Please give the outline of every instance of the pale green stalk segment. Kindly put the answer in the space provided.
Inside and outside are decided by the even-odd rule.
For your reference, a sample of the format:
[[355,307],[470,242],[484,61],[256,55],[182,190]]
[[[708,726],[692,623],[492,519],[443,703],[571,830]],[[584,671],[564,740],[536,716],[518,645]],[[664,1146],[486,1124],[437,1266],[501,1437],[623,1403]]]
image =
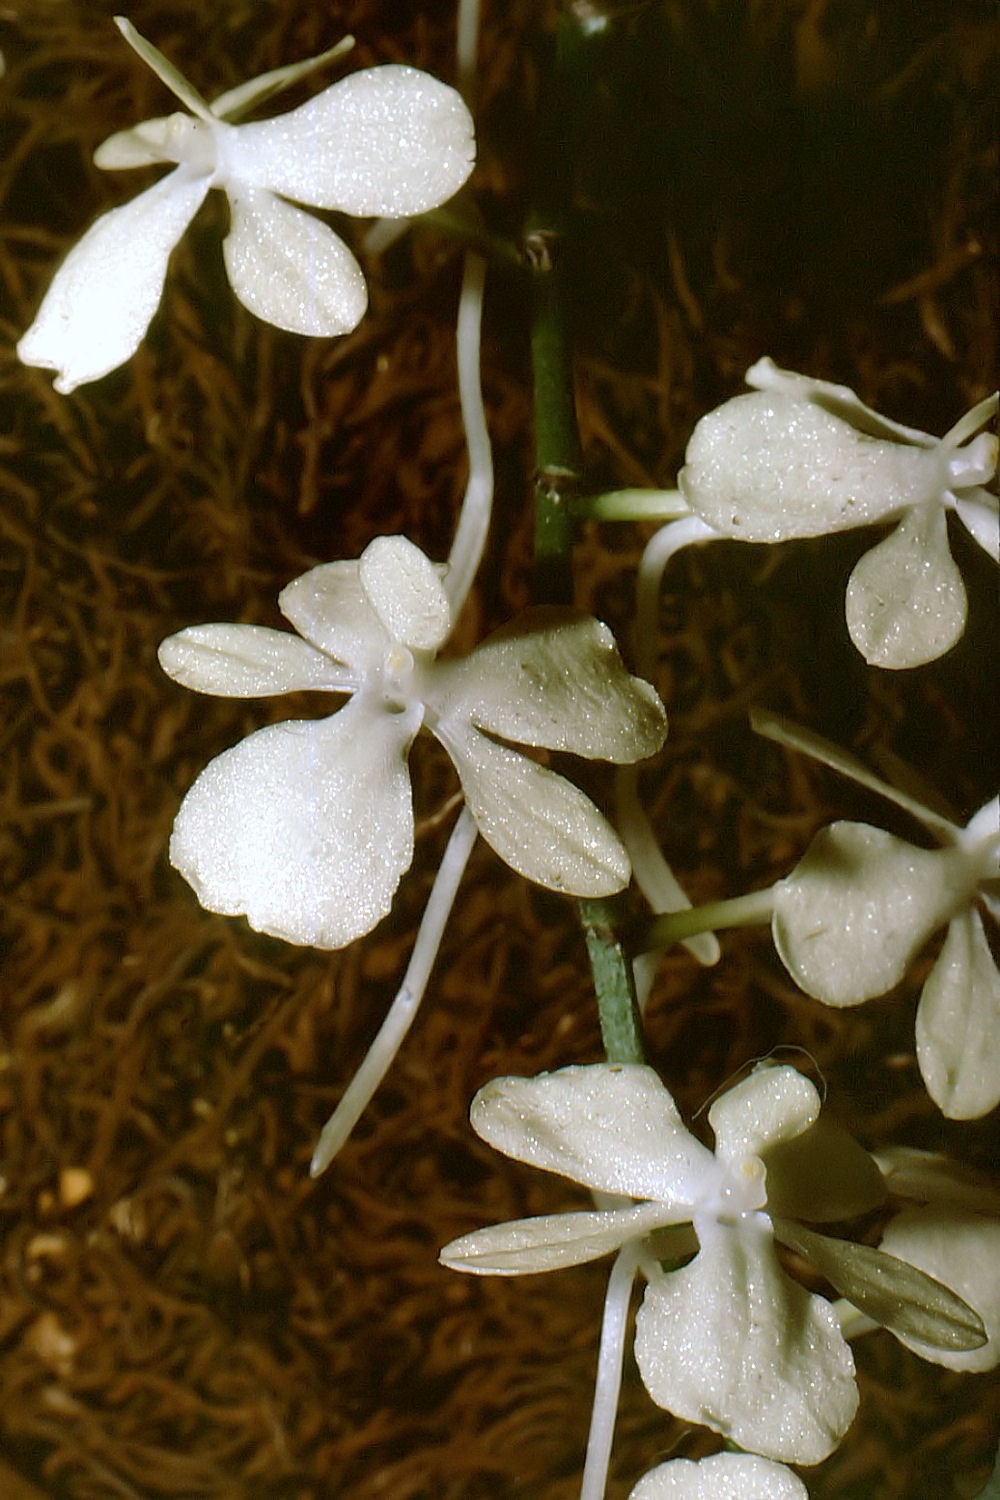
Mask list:
[[622,490],[577,497],[573,500],[571,508],[576,519],[606,522],[656,522],[661,524],[681,519],[691,514],[690,508],[680,491],[631,488]]
[[635,952],[642,953],[664,949],[699,934],[737,927],[767,924],[772,918],[774,896],[772,887],[729,899],[658,916],[641,929],[634,942]]

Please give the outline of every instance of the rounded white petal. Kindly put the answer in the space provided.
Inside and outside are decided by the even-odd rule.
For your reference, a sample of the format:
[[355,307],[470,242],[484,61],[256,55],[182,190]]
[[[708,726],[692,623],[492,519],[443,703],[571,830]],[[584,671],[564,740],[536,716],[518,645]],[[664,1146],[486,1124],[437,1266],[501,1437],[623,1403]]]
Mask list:
[[572,1066],[533,1078],[506,1077],[491,1081],[476,1094],[470,1113],[471,1124],[482,1139],[506,1155],[568,1178],[594,1190],[688,1208],[718,1174],[712,1153],[687,1130],[667,1089],[652,1068],[640,1065],[597,1064]]
[[847,582],[846,619],[851,639],[868,663],[893,670],[918,666],[943,655],[962,636],[967,616],[967,597],[964,583],[949,550],[945,510],[936,504],[909,510],[892,533],[858,560]]
[[929,937],[975,894],[974,863],[959,849],[922,850],[870,825],[840,822],[821,830],[792,874],[775,886],[772,928],[776,948],[789,973],[807,993],[831,1006],[853,1005],[882,994],[897,983]]
[[920,1269],[957,1293],[981,1317],[987,1334],[987,1343],[979,1348],[963,1351],[945,1350],[897,1335],[906,1345],[923,1358],[955,1370],[984,1371],[1000,1365],[1000,1220],[985,1218],[956,1207],[933,1207],[908,1209],[891,1220],[881,1242],[882,1250]]
[[17,353],[23,364],[56,370],[55,389],[63,394],[101,377],[125,363],[138,348],[160,301],[169,256],[209,190],[210,179],[180,168],[132,201],[101,216],[72,250],[58,270],[35,319],[18,343]]
[[439,1260],[447,1267],[472,1274],[514,1274],[537,1273],[589,1262],[615,1251],[630,1240],[643,1238],[654,1230],[678,1221],[660,1204],[647,1203],[609,1211],[565,1213],[520,1220],[478,1230],[453,1241],[440,1252]]
[[227,146],[227,160],[221,169],[229,186],[239,183],[266,188],[300,202],[359,215],[406,216],[426,211],[448,200],[468,178],[474,162],[473,121],[458,92],[427,74],[406,66],[392,64],[361,71],[337,82],[300,107],[276,119],[240,125]]
[[696,1461],[681,1459],[669,1461],[644,1476],[630,1493],[628,1500],[808,1500],[808,1491],[800,1479],[787,1467],[757,1456],[728,1453],[721,1453]]
[[179,810],[170,844],[170,861],[187,878],[205,908],[226,915],[245,915],[252,927],[291,942],[329,949],[341,947],[370,930],[388,911],[401,876],[413,858],[413,817],[406,756],[415,726],[403,715],[374,715],[353,701],[331,718],[311,723],[289,722],[262,729],[212,761],[196,780]]
[[382,536],[374,539],[365,550],[359,562],[359,572],[362,588],[387,632],[393,639],[413,649],[435,651],[442,645],[451,628],[451,610],[438,570],[420,549],[403,536]]
[[721,534],[755,543],[822,535],[889,518],[922,501],[941,498],[947,486],[945,461],[935,452],[869,437],[814,403],[777,392],[754,392],[733,399],[701,419],[695,428],[677,484],[694,512]]
[[353,331],[367,308],[367,289],[361,269],[348,247],[326,224],[268,192],[235,184],[229,187],[231,227],[223,246],[226,268],[236,296],[256,317],[285,330],[311,336],[337,336]]
[[514,870],[544,887],[579,897],[600,897],[622,890],[628,883],[631,871],[627,853],[617,834],[589,798],[561,776],[501,744],[496,743],[470,726],[428,724],[448,751],[458,771],[465,799],[483,837]]
[[485,731],[519,743],[627,764],[643,759],[660,749],[667,733],[666,713],[653,687],[625,670],[610,629],[595,619],[569,608],[537,607],[526,610],[479,645],[465,661],[439,665],[441,688],[434,701],[440,713],[471,721]]
[[358,562],[338,561],[315,567],[292,581],[279,594],[278,603],[282,613],[302,636],[320,650],[347,666],[359,681],[380,670],[386,653],[392,643],[361,585]]
[[679,1417],[711,1427],[744,1449],[778,1460],[816,1464],[833,1451],[849,1427],[858,1405],[853,1359],[831,1305],[791,1281],[780,1268],[766,1221],[756,1217],[732,1227],[714,1226],[693,1261],[684,1268],[656,1276],[649,1283],[636,1320],[635,1354],[641,1375],[653,1400]]
[[230,697],[267,696],[295,690],[348,690],[353,684],[343,668],[297,636],[270,628],[240,624],[212,624],[190,627],[164,640],[157,651],[160,665],[170,678],[195,691]]
[[924,987],[916,1016],[916,1041],[918,1061],[928,1092],[949,1119],[969,1119],[984,1115],[1000,1103],[1000,974],[979,914],[974,909],[955,918],[950,924],[944,947]]
[[737,1162],[744,1158],[757,1155],[765,1148],[801,1135],[818,1118],[821,1102],[818,1092],[810,1080],[790,1066],[773,1067],[757,1066],[747,1077],[718,1097],[709,1108],[708,1118],[715,1135],[717,1156],[728,1162]]

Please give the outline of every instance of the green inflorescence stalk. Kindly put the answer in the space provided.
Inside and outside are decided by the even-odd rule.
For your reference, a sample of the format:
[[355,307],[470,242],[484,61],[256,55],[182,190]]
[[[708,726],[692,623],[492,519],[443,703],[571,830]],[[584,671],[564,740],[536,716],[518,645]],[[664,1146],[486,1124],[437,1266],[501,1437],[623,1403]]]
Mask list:
[[[567,255],[570,198],[573,184],[575,123],[583,104],[588,75],[588,34],[568,8],[560,12],[539,122],[535,203],[524,237],[524,255],[532,273],[531,349],[534,385],[535,449],[535,533],[536,597],[546,603],[568,603],[572,597],[571,551],[576,523],[573,509],[580,483],[580,447],[575,408]],[[643,1062],[641,1030],[631,962],[618,934],[622,924],[619,900],[580,900],[579,907],[596,992],[604,1050],[610,1062]]]

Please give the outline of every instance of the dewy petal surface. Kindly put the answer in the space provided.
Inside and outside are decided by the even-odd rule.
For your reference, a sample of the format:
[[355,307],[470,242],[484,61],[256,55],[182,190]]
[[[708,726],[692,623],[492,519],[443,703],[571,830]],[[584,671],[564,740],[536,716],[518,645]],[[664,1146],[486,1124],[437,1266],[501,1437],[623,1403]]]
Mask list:
[[224,915],[245,915],[252,927],[292,942],[330,949],[341,947],[370,930],[388,911],[399,880],[413,858],[413,816],[406,756],[415,728],[404,715],[376,715],[353,699],[337,715],[315,722],[290,722],[264,728],[213,760],[199,776],[180,807],[170,845],[170,860],[193,886],[203,907]]
[[518,1274],[542,1272],[588,1262],[615,1251],[630,1240],[640,1238],[666,1224],[679,1221],[658,1203],[647,1203],[609,1211],[562,1213],[510,1222],[472,1232],[448,1244],[438,1258],[449,1268],[473,1274]]
[[705,1424],[750,1451],[773,1459],[817,1464],[837,1447],[858,1406],[853,1360],[831,1305],[791,1281],[780,1268],[766,1219],[756,1217],[733,1226],[717,1226],[687,1267],[654,1277],[649,1283],[636,1320],[635,1354],[642,1378],[654,1401],[684,1419]]
[[808,1491],[800,1479],[786,1467],[755,1455],[719,1453],[696,1461],[681,1459],[672,1460],[645,1475],[630,1493],[628,1500],[808,1500]]
[[898,982],[927,939],[973,896],[975,887],[965,855],[958,849],[924,851],[870,825],[842,822],[821,830],[792,874],[775,886],[772,929],[777,952],[794,979],[807,993],[829,1005],[854,1005],[885,992]]
[[369,601],[390,636],[412,649],[434,651],[443,644],[451,628],[451,610],[438,570],[420,549],[403,536],[376,537],[364,551],[359,563],[360,582]]
[[284,330],[310,336],[344,335],[357,327],[367,307],[367,287],[359,265],[343,240],[321,221],[264,190],[234,184],[228,189],[232,225],[222,247],[227,273],[236,296],[255,316]]
[[642,1065],[593,1064],[569,1067],[533,1078],[500,1078],[485,1085],[475,1097],[470,1114],[471,1124],[483,1140],[508,1156],[583,1184],[593,1190],[688,1207],[718,1175],[713,1154],[687,1130],[667,1089],[652,1069]]
[[935,504],[910,509],[891,534],[861,557],[851,573],[846,594],[846,620],[852,640],[869,664],[896,670],[915,667],[942,656],[961,637],[967,618],[967,595],[963,580],[949,549],[945,508]]
[[978,1349],[960,1351],[944,1350],[897,1335],[909,1348],[924,1358],[956,1370],[979,1371],[994,1369],[1000,1360],[1000,1222],[951,1207],[911,1208],[896,1216],[887,1227],[880,1248],[926,1272],[962,1297],[981,1317],[988,1341]]
[[777,392],[755,392],[736,397],[701,419],[694,430],[677,484],[693,511],[722,535],[756,543],[823,535],[895,516],[921,500],[940,496],[943,471],[941,460],[927,451],[866,436],[816,404]]
[[708,1118],[717,1142],[716,1155],[731,1163],[759,1153],[766,1147],[798,1136],[817,1120],[822,1102],[814,1085],[794,1068],[787,1066],[775,1067],[757,1067],[750,1075],[718,1097],[709,1109]]
[[296,690],[322,690],[345,691],[357,685],[343,668],[299,637],[288,632],[241,624],[211,624],[187,628],[166,639],[159,647],[158,658],[167,675],[191,690],[226,697],[268,696]]
[[449,199],[467,179],[474,163],[473,122],[458,92],[427,74],[403,65],[390,64],[358,72],[336,83],[300,107],[273,120],[241,125],[230,146],[226,166],[231,179],[274,191],[299,202],[358,215],[404,216],[423,212]]
[[978,1118],[993,1109],[1000,1100],[1000,974],[978,911],[972,910],[958,915],[950,924],[944,946],[925,985],[916,1016],[916,1043],[919,1066],[929,1093],[947,1117],[954,1119]]
[[349,667],[360,681],[377,673],[392,643],[361,585],[358,561],[338,561],[320,565],[293,580],[282,589],[278,601],[281,612],[307,641]]
[[632,763],[655,753],[664,743],[667,716],[653,687],[625,670],[610,630],[595,619],[568,608],[537,607],[528,609],[486,639],[465,661],[441,664],[440,712],[470,719],[480,728],[514,742],[622,763]]
[[454,723],[429,725],[449,753],[457,769],[465,799],[483,837],[511,867],[529,879],[548,888],[577,896],[597,897],[617,892],[627,885],[630,875],[629,858],[618,836],[590,799],[563,777],[503,745],[497,744],[470,726]]
[[181,167],[130,202],[101,216],[71,251],[55,275],[34,322],[18,342],[17,353],[24,364],[56,370],[55,389],[64,394],[121,366],[136,351],[159,304],[170,254],[208,192],[210,180]]

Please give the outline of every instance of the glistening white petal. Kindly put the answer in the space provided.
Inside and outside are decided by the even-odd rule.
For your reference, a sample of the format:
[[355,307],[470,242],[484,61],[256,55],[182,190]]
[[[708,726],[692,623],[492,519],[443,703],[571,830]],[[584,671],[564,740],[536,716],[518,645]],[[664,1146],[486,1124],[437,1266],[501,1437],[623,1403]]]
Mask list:
[[403,65],[390,64],[356,73],[335,83],[304,105],[274,120],[241,125],[231,146],[230,171],[242,183],[267,189],[310,206],[336,209],[356,215],[401,217],[425,211],[449,199],[467,179],[475,159],[472,118],[456,91],[425,73]]
[[210,762],[181,803],[170,845],[170,860],[192,885],[203,907],[227,915],[245,915],[251,926],[294,943],[332,949],[341,947],[370,930],[387,912],[400,879],[413,857],[413,817],[406,754],[418,726],[409,715],[374,714],[355,699],[336,715],[316,722],[289,722],[262,729]]
[[540,885],[575,896],[596,897],[612,894],[626,887],[630,873],[629,860],[620,839],[590,799],[563,777],[459,722],[429,726],[448,751],[458,771],[464,796],[483,837],[511,867]]
[[140,345],[161,297],[169,256],[209,190],[210,179],[180,168],[132,201],[101,216],[69,254],[57,272],[36,317],[17,345],[17,354],[23,363],[56,371],[55,390],[65,394],[118,368]]
[[679,1417],[709,1426],[746,1449],[774,1459],[817,1464],[838,1446],[858,1406],[853,1360],[830,1304],[789,1280],[779,1265],[767,1224],[756,1216],[733,1227],[717,1225],[687,1267],[651,1278],[636,1320],[635,1356],[644,1382],[653,1400]]
[[257,317],[287,331],[314,336],[345,335],[358,325],[367,307],[367,289],[361,269],[348,247],[326,224],[268,192],[233,183],[228,190],[232,226],[222,246],[227,272],[236,296]]

